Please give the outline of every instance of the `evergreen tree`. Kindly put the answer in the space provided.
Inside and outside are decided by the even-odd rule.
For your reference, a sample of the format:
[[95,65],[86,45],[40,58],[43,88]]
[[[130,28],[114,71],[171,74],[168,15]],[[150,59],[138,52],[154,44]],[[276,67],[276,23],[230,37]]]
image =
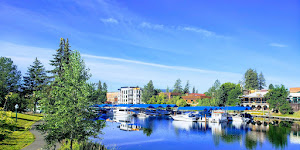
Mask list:
[[190,80],[188,80],[183,91],[183,94],[188,93],[190,93],[189,88],[190,88],[189,81]]
[[27,75],[23,77],[24,81],[24,92],[25,92],[27,96],[25,97],[30,97],[31,100],[32,98],[34,109],[34,113],[36,110],[36,106],[39,99],[36,97],[32,95],[34,91],[40,91],[45,86],[47,79],[46,71],[42,63],[36,58],[32,65],[30,65],[26,74]]
[[265,79],[262,73],[262,71],[259,75],[258,79],[258,83],[259,87],[260,90],[264,88],[263,87],[267,86],[266,85],[265,83]]
[[102,84],[100,80],[98,82],[98,90],[101,91],[102,91]]
[[290,103],[286,100],[289,93],[287,89],[286,89],[284,85],[278,86],[278,85],[274,87],[276,88],[270,90],[265,96],[266,99],[268,99],[267,102],[269,103],[270,109],[273,109],[275,111],[279,111],[283,114],[289,113],[292,112],[291,107],[289,104]]
[[103,86],[103,91],[107,92],[107,85],[104,81]]
[[254,70],[250,68],[250,69],[247,70],[244,76],[245,86],[246,89],[251,90],[258,89],[259,87],[258,82],[259,84],[258,80],[258,76],[256,70]]
[[[0,57],[0,107],[4,107],[4,104],[7,102],[5,97],[10,93],[8,92],[18,92],[20,87],[21,77],[21,72],[18,70],[16,65],[14,65],[13,61],[9,58],[4,57]],[[6,109],[5,107],[4,109]]]
[[49,78],[51,78],[53,79],[55,75],[57,75],[61,76],[62,72],[63,72],[62,65],[63,63],[68,64],[69,62],[69,58],[72,51],[69,48],[68,38],[66,43],[66,40],[62,38],[60,40],[59,49],[55,50],[57,51],[56,54],[52,55],[54,56],[54,59],[52,60],[50,60],[50,66],[51,64],[54,68],[53,70],[47,71],[53,75],[53,76]]
[[168,94],[170,91],[168,85],[166,91]]
[[274,87],[273,84],[270,84],[268,89],[270,90],[275,88]]
[[[89,90],[89,86],[87,82],[91,74],[88,73],[84,63],[80,56],[79,52],[74,51],[76,52],[72,53],[68,64],[65,62],[62,63],[62,68],[64,71],[59,75],[55,75],[55,83],[58,85],[53,87],[49,93],[51,96],[50,100],[48,95],[42,95],[41,106],[45,114],[44,117],[44,122],[38,127],[42,132],[46,134],[45,139],[49,147],[54,145],[57,142],[61,142],[64,140],[70,140],[70,149],[72,150],[73,142],[76,141],[81,142],[86,140],[92,136],[96,137],[101,131],[105,124],[105,122],[100,120],[96,121],[92,120],[97,116],[93,112],[90,107],[93,104],[89,102],[88,96],[90,95]],[[54,101],[54,104],[51,104],[51,101]]]
[[154,85],[153,84],[152,80],[150,80],[148,84],[144,86],[142,97],[142,101],[145,103],[149,103],[150,98],[154,95],[155,95]]
[[177,79],[174,85],[174,90],[171,92],[178,93],[182,93],[183,92],[181,84],[181,80],[179,79]]
[[193,93],[197,92],[195,90],[195,86],[193,86],[192,93]]
[[197,88],[196,93],[198,93],[198,89]]

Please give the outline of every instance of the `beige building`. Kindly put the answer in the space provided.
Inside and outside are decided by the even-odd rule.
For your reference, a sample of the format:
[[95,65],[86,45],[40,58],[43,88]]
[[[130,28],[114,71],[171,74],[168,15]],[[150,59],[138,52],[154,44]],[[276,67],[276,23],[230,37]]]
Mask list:
[[118,100],[118,96],[119,92],[107,92],[107,102],[114,104],[117,104]]

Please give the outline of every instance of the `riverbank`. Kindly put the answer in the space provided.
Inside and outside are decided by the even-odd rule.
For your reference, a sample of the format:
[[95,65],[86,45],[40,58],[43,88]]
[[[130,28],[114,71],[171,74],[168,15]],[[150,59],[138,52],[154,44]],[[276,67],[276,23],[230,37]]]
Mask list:
[[300,111],[298,111],[292,114],[288,114],[272,113],[271,111],[269,115],[269,111],[245,111],[248,113],[252,115],[261,116],[266,116],[279,117],[292,118],[296,119],[300,119]]
[[[18,113],[18,118],[16,126],[16,130],[2,141],[0,141],[0,149],[17,150],[21,149],[31,144],[35,139],[34,135],[29,131],[32,125],[36,122],[42,119],[42,115],[40,114],[26,114]],[[11,116],[14,120],[16,118],[16,114],[13,112],[11,112]]]

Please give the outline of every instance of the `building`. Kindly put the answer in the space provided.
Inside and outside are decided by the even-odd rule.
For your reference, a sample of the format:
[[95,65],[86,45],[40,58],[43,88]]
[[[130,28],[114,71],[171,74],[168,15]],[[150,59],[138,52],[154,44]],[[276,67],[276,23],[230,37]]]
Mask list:
[[198,103],[197,100],[200,99],[210,98],[209,99],[212,97],[208,96],[204,95],[206,94],[193,93],[189,93],[191,94],[186,94],[186,96],[182,96],[182,100],[183,98],[187,103],[188,104]]
[[118,104],[139,104],[141,103],[141,99],[142,91],[139,87],[121,87],[121,88],[117,90],[119,90],[118,95]]
[[295,112],[300,110],[300,87],[293,87],[295,88],[290,88],[290,93],[287,99],[288,99],[293,110]]
[[181,96],[181,93],[165,92],[164,94],[167,96],[168,100],[169,100],[175,96]]
[[113,104],[117,104],[118,102],[118,98],[119,92],[107,92],[107,102]]
[[267,102],[266,98],[264,97],[268,92],[268,90],[264,90],[265,89],[261,90],[251,90],[244,92],[243,91],[244,95],[240,97],[241,101],[241,106],[250,107],[253,109],[261,110],[263,108],[265,110],[269,108],[269,104]]

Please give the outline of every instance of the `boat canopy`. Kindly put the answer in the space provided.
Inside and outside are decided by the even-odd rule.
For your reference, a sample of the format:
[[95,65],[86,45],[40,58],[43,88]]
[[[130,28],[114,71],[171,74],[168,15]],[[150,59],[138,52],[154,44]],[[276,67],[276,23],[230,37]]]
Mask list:
[[108,104],[95,104],[89,107],[126,107],[141,108],[164,108],[175,107],[179,107],[175,104],[120,104],[116,105]]
[[178,110],[205,110],[203,111],[212,110],[239,110],[237,111],[251,110],[251,107],[247,107],[235,106],[219,107],[213,106],[197,106],[193,107],[178,107]]

